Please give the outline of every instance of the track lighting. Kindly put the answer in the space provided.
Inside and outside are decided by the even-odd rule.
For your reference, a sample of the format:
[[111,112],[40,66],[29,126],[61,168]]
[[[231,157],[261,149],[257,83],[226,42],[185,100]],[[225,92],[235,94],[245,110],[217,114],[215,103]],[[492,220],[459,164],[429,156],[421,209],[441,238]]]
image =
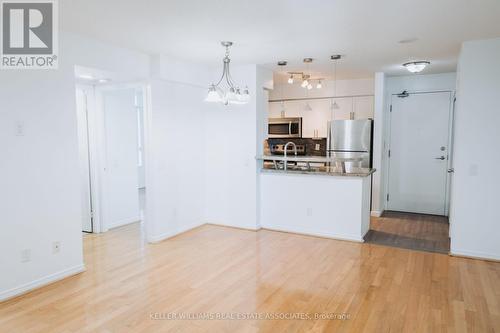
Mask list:
[[294,80],[293,75],[290,75],[289,79],[288,77],[288,82],[289,84],[293,84],[294,82]]

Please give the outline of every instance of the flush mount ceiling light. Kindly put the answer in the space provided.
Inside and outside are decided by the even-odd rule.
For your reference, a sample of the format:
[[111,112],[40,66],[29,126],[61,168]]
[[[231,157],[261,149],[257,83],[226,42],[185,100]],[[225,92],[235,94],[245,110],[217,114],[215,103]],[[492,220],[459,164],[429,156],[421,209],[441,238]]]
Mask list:
[[430,62],[428,61],[412,61],[414,62],[409,62],[402,65],[410,72],[413,73],[418,73],[424,70],[426,66],[430,64]]
[[[223,68],[222,75],[218,82],[209,86],[208,94],[205,101],[210,102],[217,102],[225,104],[223,105],[234,104],[245,104],[249,102],[250,98],[248,87],[246,87],[242,92],[239,87],[232,78],[230,74],[229,64],[230,64],[229,52],[229,48],[233,43],[229,41],[222,41],[221,44],[226,49],[225,56],[223,59]],[[227,87],[226,90],[222,89],[221,85],[224,81]]]

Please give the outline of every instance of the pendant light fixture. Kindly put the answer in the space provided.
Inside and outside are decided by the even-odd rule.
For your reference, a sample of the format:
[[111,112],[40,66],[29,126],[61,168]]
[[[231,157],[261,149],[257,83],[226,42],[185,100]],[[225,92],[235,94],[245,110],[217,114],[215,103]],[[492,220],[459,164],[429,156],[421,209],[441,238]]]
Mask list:
[[[225,104],[223,105],[234,104],[247,104],[250,100],[250,96],[248,87],[240,91],[240,88],[231,77],[229,66],[230,65],[229,50],[233,43],[229,41],[222,41],[221,44],[226,49],[225,56],[223,59],[223,68],[222,75],[218,82],[209,86],[208,94],[205,101],[210,102],[217,102]],[[221,84],[225,81],[226,90],[222,89]]]
[[333,65],[334,83],[333,81],[334,89],[334,95],[333,93],[334,98],[332,99],[330,109],[333,111],[340,108],[336,101],[337,91],[337,62],[340,58],[341,60],[341,55],[332,55],[331,58],[332,61],[333,59]]
[[[281,105],[280,116],[283,118],[287,117],[286,116],[286,109],[284,99],[284,85],[282,84],[280,84],[281,100]],[[278,64],[278,66],[283,67],[287,65],[287,61],[280,61],[276,64]],[[292,84],[293,82],[293,74],[288,80],[288,83],[290,83],[290,78],[292,79]]]
[[[301,85],[304,88],[308,88],[306,89],[311,90],[312,89],[312,85],[309,80],[310,80],[310,75],[304,75],[303,77],[303,81]],[[309,71],[309,67],[312,62],[313,62],[313,58],[304,58],[303,61],[306,65],[308,71]]]
[[305,92],[306,102],[304,107],[304,111],[312,111],[312,107],[310,106],[308,98],[309,98],[309,90],[311,90],[307,87],[310,85],[308,82],[306,86],[304,86],[308,88],[304,90],[306,91]]
[[424,70],[426,66],[430,64],[430,62],[428,61],[411,61],[413,62],[408,62],[402,65],[410,72],[413,73],[418,73]]

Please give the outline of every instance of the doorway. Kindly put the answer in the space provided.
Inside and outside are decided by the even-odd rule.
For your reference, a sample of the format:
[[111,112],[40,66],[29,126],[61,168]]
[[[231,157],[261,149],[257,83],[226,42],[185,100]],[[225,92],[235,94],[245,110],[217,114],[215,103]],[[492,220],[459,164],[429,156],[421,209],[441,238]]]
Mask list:
[[144,99],[145,87],[139,84],[115,85],[85,85],[79,84],[76,90],[81,166],[82,202],[83,211],[82,218],[82,231],[88,233],[97,233],[136,222],[140,223],[142,229],[144,223],[144,214],[146,202],[145,172],[144,125]]
[[393,211],[448,216],[449,196],[448,189],[449,179],[448,174],[450,155],[449,150],[450,142],[452,91],[442,92],[410,93],[401,94],[392,96],[390,111],[390,141],[388,154],[389,160],[387,206],[387,210]]

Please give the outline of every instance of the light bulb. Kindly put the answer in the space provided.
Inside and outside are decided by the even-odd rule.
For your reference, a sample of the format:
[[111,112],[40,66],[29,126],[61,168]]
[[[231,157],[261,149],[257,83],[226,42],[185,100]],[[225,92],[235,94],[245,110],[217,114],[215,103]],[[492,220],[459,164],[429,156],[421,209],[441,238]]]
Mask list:
[[294,82],[293,75],[291,75],[288,80],[289,85],[290,84],[294,84],[292,83]]
[[307,79],[304,79],[301,85],[301,87],[305,88],[306,87],[310,84],[309,83]]
[[323,88],[322,87],[322,84],[320,80],[317,84],[316,88],[319,89]]
[[307,87],[308,90],[311,90],[313,88],[312,84],[308,84]]
[[206,102],[221,102],[222,100],[221,96],[214,85],[209,86],[209,90],[206,98],[205,99]]

